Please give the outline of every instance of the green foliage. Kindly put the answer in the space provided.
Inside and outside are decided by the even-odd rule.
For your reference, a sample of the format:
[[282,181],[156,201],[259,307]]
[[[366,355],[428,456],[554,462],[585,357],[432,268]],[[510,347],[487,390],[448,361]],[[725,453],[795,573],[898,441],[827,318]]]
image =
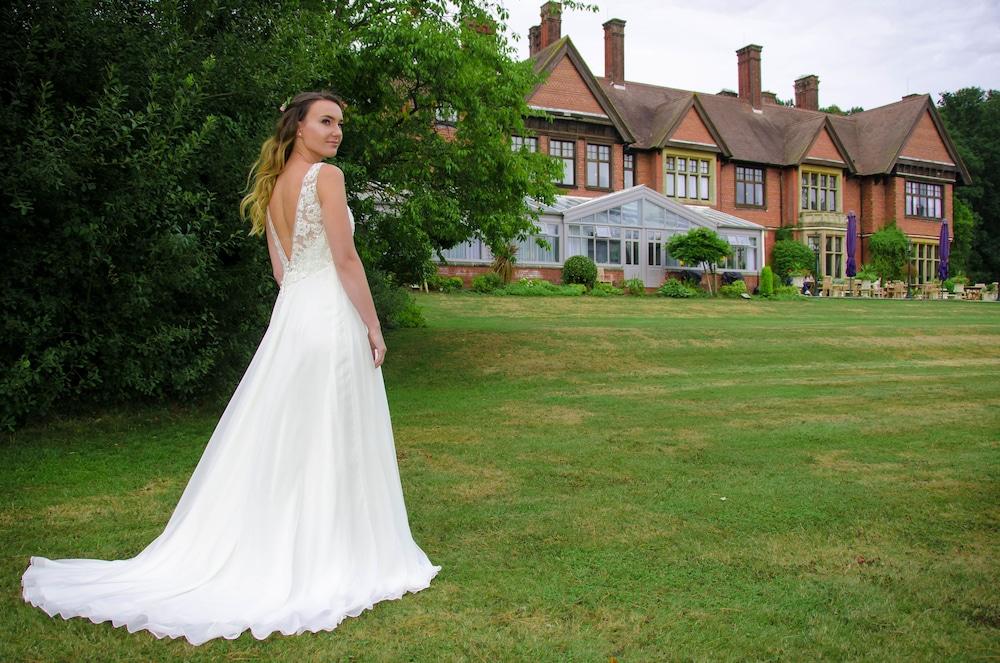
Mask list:
[[429,289],[447,293],[453,292],[462,289],[463,285],[463,281],[461,277],[440,275],[435,273],[428,276],[426,280]]
[[955,293],[955,280],[952,278],[948,278],[943,281],[941,285],[947,292],[951,293]]
[[777,241],[772,249],[772,262],[774,274],[783,279],[787,277],[795,270],[806,270],[810,272],[815,268],[815,254],[804,244],[798,241],[789,239]]
[[869,253],[871,257],[871,266],[883,281],[902,279],[907,266],[909,251],[909,247],[906,235],[893,222],[873,234],[869,237]]
[[879,278],[878,273],[871,264],[866,263],[860,266],[854,278],[857,280],[868,281],[875,281]]
[[976,211],[971,208],[960,196],[954,196],[953,238],[950,246],[949,265],[949,272],[962,272],[970,270],[972,256],[973,240],[976,230],[981,224],[981,219]]
[[644,281],[638,278],[627,279],[624,284],[627,294],[641,296],[646,294]]
[[517,281],[497,290],[497,294],[520,296],[581,296],[587,289],[581,284],[557,285],[543,279],[523,278]]
[[758,288],[760,296],[768,297],[774,294],[774,275],[770,266],[764,266],[761,271]]
[[973,211],[971,241],[968,254],[964,254],[964,245],[957,246],[958,260],[966,263],[963,267],[979,281],[995,280],[1000,273],[1000,91],[970,87],[942,94],[939,103],[940,114],[972,179],[971,185],[955,187],[955,243],[964,242],[968,219],[962,219],[960,231],[958,200],[963,201]]
[[384,330],[400,328],[425,327],[426,322],[413,297],[406,288],[399,286],[395,281],[395,275],[373,268],[365,271],[380,323]]
[[782,285],[774,287],[773,297],[785,297],[801,295],[801,291],[798,287],[791,285]]
[[624,290],[607,283],[596,283],[594,288],[588,293],[593,296],[603,297],[617,295],[624,295]]
[[794,237],[794,228],[791,226],[783,226],[775,229],[775,242],[786,240],[792,240]]
[[516,262],[516,254],[519,248],[517,243],[511,242],[503,242],[491,248],[491,251],[494,256],[491,267],[491,271],[499,276],[504,284],[510,283],[513,277],[514,269]]
[[741,280],[732,281],[732,283],[720,286],[719,291],[720,295],[727,298],[735,298],[747,293],[747,287],[745,281]]
[[504,286],[504,282],[500,276],[494,272],[490,271],[472,278],[472,290],[481,293],[491,293]]
[[562,282],[565,284],[583,284],[589,289],[593,289],[595,285],[597,277],[597,267],[593,260],[586,256],[578,256],[569,257],[565,262],[562,269]]
[[[524,197],[552,202],[558,166],[547,155],[512,151],[502,136],[525,133],[526,95],[539,80],[530,63],[516,63],[507,26],[486,16],[496,8],[488,2],[387,0],[379,3],[40,3],[15,0],[3,8],[0,123],[0,206],[12,228],[0,250],[4,287],[0,292],[0,364],[0,426],[8,428],[63,401],[184,400],[231,388],[238,381],[267,321],[275,293],[264,239],[250,236],[237,211],[249,167],[278,117],[278,105],[292,93],[330,87],[348,100],[344,141],[335,161],[345,171],[349,201],[358,221],[355,240],[366,267],[395,275],[394,283],[422,283],[432,252],[479,235],[492,246],[533,228]],[[396,325],[418,323],[411,307],[378,312]],[[434,131],[437,117],[454,114],[449,139]],[[375,305],[397,306],[399,297],[388,289]],[[471,29],[469,20],[492,23],[492,35]]]
[[673,298],[688,298],[697,296],[698,292],[681,281],[675,278],[669,278],[656,291],[658,295]]
[[820,112],[845,116],[847,116],[864,111],[864,108],[860,106],[855,106],[846,111],[842,110],[838,105],[834,104],[826,107],[819,108]]
[[732,253],[730,245],[713,230],[706,228],[694,228],[688,232],[674,235],[666,242],[667,249],[674,258],[692,265],[702,265],[712,276],[709,280],[709,289],[711,293],[714,283],[717,263]]

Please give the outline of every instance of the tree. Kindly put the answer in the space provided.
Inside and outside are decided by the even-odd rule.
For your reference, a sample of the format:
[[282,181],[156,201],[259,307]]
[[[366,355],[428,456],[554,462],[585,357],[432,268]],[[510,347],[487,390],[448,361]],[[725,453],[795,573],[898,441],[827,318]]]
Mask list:
[[674,258],[687,263],[702,265],[704,270],[710,273],[709,284],[709,292],[714,294],[716,269],[717,263],[732,253],[730,245],[713,230],[706,228],[695,228],[686,233],[674,235],[667,242],[667,249]]
[[[1000,91],[994,90],[984,91],[976,86],[942,94],[939,101],[940,114],[972,179],[971,185],[955,187],[955,196],[969,206],[975,213],[973,220],[972,240],[966,266],[970,275],[976,280],[994,280],[1000,277]],[[958,231],[958,210],[956,206],[956,234]]]
[[[16,0],[0,9],[0,36],[5,49],[0,78],[0,204],[9,233],[0,250],[4,287],[0,292],[3,333],[0,342],[0,428],[69,399],[107,402],[140,397],[179,399],[232,390],[266,324],[273,295],[265,242],[251,237],[237,212],[249,169],[285,98],[304,89],[331,88],[348,100],[346,136],[335,162],[345,171],[350,204],[358,221],[356,243],[368,269],[387,272],[400,283],[420,282],[432,253],[477,236],[494,245],[534,229],[525,197],[552,202],[557,165],[545,155],[511,151],[509,135],[525,134],[526,96],[538,79],[529,63],[514,62],[503,7],[491,0],[389,0],[379,3],[310,1],[278,3],[242,0],[95,3],[88,0]],[[440,117],[455,118],[447,136],[434,128]]]
[[970,269],[971,256],[974,235],[981,222],[978,214],[959,196],[955,196],[954,200],[953,237],[950,249],[949,262],[949,272],[954,273],[968,273]]
[[909,245],[907,237],[895,224],[894,220],[889,224],[869,237],[869,250],[871,257],[871,265],[883,282],[901,279],[906,269],[909,259]]
[[833,104],[829,106],[819,108],[819,111],[832,114],[847,116],[864,111],[863,107],[855,106],[846,111],[842,110],[837,104]]
[[772,252],[772,262],[774,273],[783,283],[793,270],[813,270],[815,266],[815,254],[804,244],[798,241],[790,239],[783,239],[775,242]]

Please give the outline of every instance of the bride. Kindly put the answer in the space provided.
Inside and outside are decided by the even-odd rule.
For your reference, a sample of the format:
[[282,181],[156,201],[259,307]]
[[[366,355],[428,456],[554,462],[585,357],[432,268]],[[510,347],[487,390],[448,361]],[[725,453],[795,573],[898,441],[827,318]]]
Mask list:
[[253,172],[253,187],[240,209],[251,217],[253,233],[265,233],[275,279],[281,284],[268,327],[163,532],[134,558],[113,561],[32,557],[22,579],[23,598],[52,616],[79,617],[172,638],[183,637],[195,646],[217,637],[234,639],[248,629],[260,640],[276,631],[288,635],[334,629],[345,617],[356,616],[380,601],[427,588],[439,570],[412,539],[402,494],[382,370],[386,349],[363,268],[353,243],[354,219],[347,205],[343,171],[322,161],[336,154],[342,138],[343,100],[328,92],[298,94],[283,110],[274,135],[265,142]]

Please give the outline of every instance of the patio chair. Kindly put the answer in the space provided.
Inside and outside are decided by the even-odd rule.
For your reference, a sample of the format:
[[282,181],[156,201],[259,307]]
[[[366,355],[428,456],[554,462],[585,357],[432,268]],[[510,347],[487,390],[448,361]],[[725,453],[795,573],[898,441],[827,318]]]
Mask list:
[[953,297],[957,299],[965,299],[965,291],[964,284],[959,283],[955,283],[954,286]]
[[823,277],[821,293],[821,296],[828,297],[832,296],[832,276],[827,275]]

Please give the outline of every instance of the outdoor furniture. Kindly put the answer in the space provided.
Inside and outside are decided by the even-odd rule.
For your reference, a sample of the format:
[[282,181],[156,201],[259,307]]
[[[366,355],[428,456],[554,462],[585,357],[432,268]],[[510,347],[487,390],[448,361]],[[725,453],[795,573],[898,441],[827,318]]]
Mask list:
[[860,282],[859,288],[860,288],[859,295],[866,297],[870,297],[874,296],[874,290],[873,283],[868,280],[864,280]]
[[827,297],[832,296],[832,276],[823,276],[821,295]]
[[923,295],[925,299],[935,299],[939,298],[940,294],[940,288],[936,283],[932,282],[927,282],[923,284],[922,289]]
[[982,291],[985,290],[985,283],[976,283],[978,284],[966,286],[964,289],[964,299],[972,301],[978,301],[982,299]]
[[965,299],[965,288],[964,284],[958,283],[954,283],[953,297],[959,299]]
[[851,288],[850,293],[852,297],[861,297],[862,291],[862,282],[858,280],[852,279],[851,282]]
[[845,291],[848,285],[844,283],[833,282],[831,286],[831,296],[838,297],[842,297],[845,295]]

